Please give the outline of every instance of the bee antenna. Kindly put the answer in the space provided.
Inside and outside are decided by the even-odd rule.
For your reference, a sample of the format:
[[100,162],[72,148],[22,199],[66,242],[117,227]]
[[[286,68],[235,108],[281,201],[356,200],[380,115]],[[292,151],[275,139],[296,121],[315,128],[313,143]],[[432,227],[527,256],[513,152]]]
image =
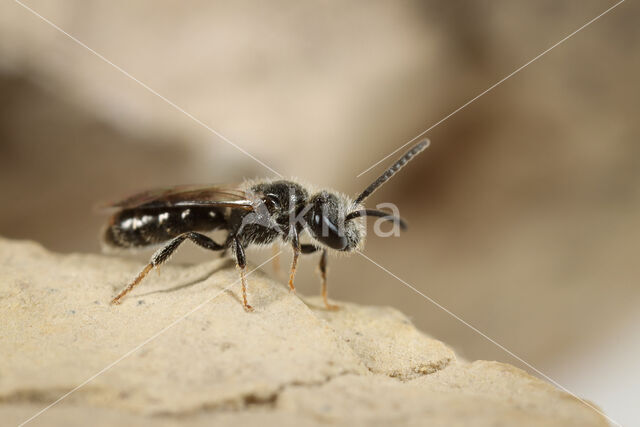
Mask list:
[[345,221],[348,221],[358,217],[368,216],[379,217],[399,224],[401,230],[407,230],[407,224],[402,218],[391,215],[388,213],[377,210],[365,209],[361,210],[354,211],[350,213],[345,217]]
[[425,149],[430,145],[430,139],[424,139],[409,150],[361,193],[356,199],[354,203],[359,204],[368,197],[387,181],[392,177],[414,157]]

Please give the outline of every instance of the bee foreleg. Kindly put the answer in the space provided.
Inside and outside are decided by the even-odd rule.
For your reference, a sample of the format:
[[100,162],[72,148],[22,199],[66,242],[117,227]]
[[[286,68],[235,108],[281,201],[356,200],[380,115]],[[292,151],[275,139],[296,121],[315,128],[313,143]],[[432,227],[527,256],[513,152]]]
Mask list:
[[[328,301],[327,278],[327,250],[323,248],[319,263],[319,272],[321,277],[322,295],[324,301],[325,307],[329,310],[334,310],[338,309],[338,306],[330,304]],[[321,249],[313,245],[309,244],[303,244],[301,247],[301,252],[304,254],[310,254],[315,252],[321,250]]]
[[289,285],[290,291],[295,292],[294,279],[296,271],[299,255],[301,251],[301,246],[299,240],[297,231],[294,228],[292,231],[292,239],[293,257],[292,262],[289,279]]
[[166,245],[156,252],[152,257],[149,264],[140,272],[138,276],[111,301],[111,304],[119,304],[122,298],[141,282],[144,277],[154,268],[159,266],[167,260],[179,246],[183,242],[188,239],[203,248],[215,251],[223,250],[224,246],[217,243],[208,237],[202,234],[194,232],[188,232],[178,236],[172,240]]
[[338,309],[338,305],[333,305],[328,302],[327,276],[327,253],[326,249],[324,249],[320,258],[319,265],[319,269],[321,277],[322,295],[325,306],[328,310],[334,310]]
[[253,307],[248,304],[247,297],[246,270],[246,259],[244,249],[238,239],[235,236],[233,239],[233,247],[236,258],[237,267],[240,271],[242,291],[243,303],[245,310],[249,311],[253,311]]
[[317,251],[321,249],[311,244],[302,244],[301,247],[301,253],[304,254],[309,254],[317,252]]

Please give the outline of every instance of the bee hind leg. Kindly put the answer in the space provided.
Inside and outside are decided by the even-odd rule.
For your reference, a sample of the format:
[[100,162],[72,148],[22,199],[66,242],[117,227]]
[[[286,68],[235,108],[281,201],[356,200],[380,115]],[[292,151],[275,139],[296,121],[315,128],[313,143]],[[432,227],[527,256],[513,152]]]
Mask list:
[[217,243],[208,237],[202,234],[194,232],[187,232],[176,237],[155,253],[152,257],[150,261],[132,282],[119,293],[111,302],[111,304],[120,304],[123,297],[129,293],[133,288],[139,284],[150,271],[165,262],[187,238],[202,248],[215,251],[219,251],[225,249],[225,247]]

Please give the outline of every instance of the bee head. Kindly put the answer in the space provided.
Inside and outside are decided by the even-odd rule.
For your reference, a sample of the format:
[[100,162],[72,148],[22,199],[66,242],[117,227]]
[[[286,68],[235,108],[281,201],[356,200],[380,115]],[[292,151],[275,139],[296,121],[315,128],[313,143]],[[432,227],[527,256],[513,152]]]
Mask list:
[[337,195],[324,191],[314,195],[309,199],[308,210],[305,215],[304,219],[313,238],[328,247],[340,251],[347,251],[352,249],[356,246],[360,239],[360,233],[356,228],[345,222],[345,211],[344,202]]

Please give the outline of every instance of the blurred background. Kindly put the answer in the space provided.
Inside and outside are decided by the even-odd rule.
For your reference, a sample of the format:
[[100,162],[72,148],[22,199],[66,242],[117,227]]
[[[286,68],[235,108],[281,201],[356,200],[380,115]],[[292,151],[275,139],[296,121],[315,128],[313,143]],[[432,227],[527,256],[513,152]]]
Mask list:
[[[15,2],[2,2],[0,15],[0,236],[35,240],[58,252],[99,252],[98,234],[106,218],[95,213],[92,206],[142,189],[184,183],[235,182],[272,173],[169,104],[166,99],[220,133],[281,174],[356,195],[398,155],[360,177],[355,176],[614,4],[603,0],[482,1],[164,2],[29,1],[25,4],[147,86],[139,84]],[[399,238],[369,238],[364,253],[576,394],[596,402],[616,421],[635,425],[640,419],[636,401],[640,388],[640,283],[640,125],[637,114],[640,109],[640,4],[626,2],[429,132],[433,146],[369,200],[369,204],[395,202],[411,228]],[[452,345],[465,358],[500,360],[535,372],[359,255],[330,259],[330,297],[365,304],[392,305],[410,316],[422,330]],[[314,257],[302,263],[297,283],[303,294],[319,293]],[[198,262],[212,255],[185,247],[175,262]],[[271,254],[252,253],[254,263]]]

